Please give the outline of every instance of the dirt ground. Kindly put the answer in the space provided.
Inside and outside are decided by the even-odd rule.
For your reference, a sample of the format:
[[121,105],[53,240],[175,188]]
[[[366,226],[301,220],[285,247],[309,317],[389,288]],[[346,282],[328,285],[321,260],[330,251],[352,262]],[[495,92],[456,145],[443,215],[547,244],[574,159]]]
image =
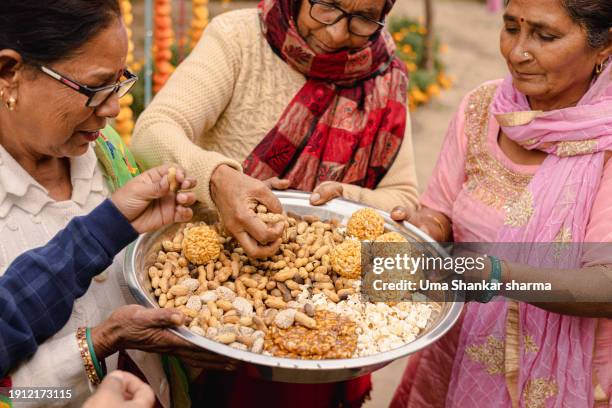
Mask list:
[[[436,0],[434,4],[435,10],[435,29],[437,34],[449,47],[443,58],[447,65],[447,72],[455,78],[455,85],[427,105],[416,110],[412,115],[412,126],[418,179],[422,191],[433,169],[451,117],[464,95],[484,81],[503,77],[506,73],[506,66],[498,51],[498,38],[501,25],[501,15],[490,14],[483,3],[469,0]],[[401,378],[407,359],[401,359],[373,374],[374,388],[370,400],[363,407],[368,408],[387,407]],[[392,13],[396,16],[405,15],[416,17],[423,16],[423,0],[398,0]],[[233,2],[224,7],[219,3],[211,3],[210,10],[213,16],[225,10],[242,7],[254,7],[255,2]],[[135,21],[142,21],[142,3],[134,6]],[[137,44],[141,41],[143,29],[135,28],[134,33]]]

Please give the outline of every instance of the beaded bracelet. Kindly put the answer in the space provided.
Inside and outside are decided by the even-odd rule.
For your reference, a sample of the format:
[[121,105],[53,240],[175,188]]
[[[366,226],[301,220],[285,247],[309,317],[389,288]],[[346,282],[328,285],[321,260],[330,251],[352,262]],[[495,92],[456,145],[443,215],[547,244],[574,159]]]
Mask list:
[[94,385],[100,384],[101,380],[94,365],[92,358],[92,354],[87,340],[87,329],[84,327],[79,327],[76,332],[76,337],[78,346],[84,365],[86,373],[90,381]]

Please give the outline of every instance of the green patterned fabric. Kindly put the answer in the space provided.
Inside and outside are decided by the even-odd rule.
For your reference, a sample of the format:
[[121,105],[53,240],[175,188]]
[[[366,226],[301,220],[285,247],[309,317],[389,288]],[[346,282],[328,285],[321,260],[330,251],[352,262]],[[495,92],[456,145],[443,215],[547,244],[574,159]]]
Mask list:
[[162,355],[162,360],[165,372],[168,378],[170,386],[171,394],[172,407],[181,408],[191,408],[191,402],[189,381],[184,367],[179,359],[175,357],[167,355]]
[[[133,156],[121,138],[111,126],[107,126],[102,131],[100,137],[96,140],[95,151],[96,155],[104,170],[105,177],[112,192],[114,192],[140,173],[140,170]],[[172,407],[191,408],[191,400],[189,394],[189,384],[186,373],[179,359],[171,356],[161,355],[165,372],[170,383]]]
[[96,140],[95,151],[96,155],[104,170],[106,181],[113,192],[122,186],[134,177],[140,174],[140,170],[132,154],[127,148],[122,139],[109,124],[101,132],[100,137]]

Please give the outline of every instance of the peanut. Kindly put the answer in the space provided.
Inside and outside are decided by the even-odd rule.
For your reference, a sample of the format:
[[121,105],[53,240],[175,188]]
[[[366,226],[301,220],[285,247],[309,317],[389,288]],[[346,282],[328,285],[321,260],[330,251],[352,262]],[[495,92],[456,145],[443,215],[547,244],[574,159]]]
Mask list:
[[256,353],[261,353],[263,350],[264,343],[264,339],[261,337],[255,339],[253,345],[251,349],[251,352]]
[[187,295],[189,293],[189,289],[185,286],[181,285],[174,285],[176,286],[172,286],[169,290],[169,292],[178,297]]
[[171,166],[168,170],[167,179],[168,177],[169,188],[171,192],[176,192],[178,188],[178,186],[176,178],[176,168]]
[[297,290],[299,289],[299,285],[293,280],[286,280],[284,283],[288,289],[293,290]]
[[335,303],[338,303],[340,300],[337,294],[333,291],[329,289],[323,289],[323,293],[327,296],[328,299]]
[[227,332],[219,334],[214,338],[215,341],[228,345],[236,341],[236,334],[230,332]]
[[167,302],[167,299],[166,294],[161,294],[158,300],[158,303],[160,307],[164,308]]
[[224,311],[229,311],[233,309],[233,307],[232,303],[226,300],[223,300],[221,299],[216,302],[217,307]]
[[316,323],[315,319],[312,318],[303,313],[298,311],[297,313],[296,311],[294,318],[296,322],[302,325],[307,328],[311,329],[315,329],[316,327]]
[[285,309],[287,306],[285,302],[281,299],[278,297],[271,297],[273,296],[269,297],[265,300],[265,305],[271,308],[280,309]]
[[287,270],[281,271],[276,273],[273,278],[278,282],[283,282],[289,279],[291,279],[295,276],[295,272],[292,268]]

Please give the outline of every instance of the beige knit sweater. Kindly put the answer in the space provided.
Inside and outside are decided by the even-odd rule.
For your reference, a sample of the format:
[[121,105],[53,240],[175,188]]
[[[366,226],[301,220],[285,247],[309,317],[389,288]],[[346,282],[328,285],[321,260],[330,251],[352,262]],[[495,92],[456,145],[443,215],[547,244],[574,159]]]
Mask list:
[[[197,199],[214,208],[209,189],[210,175],[219,164],[227,164],[239,169],[242,162],[277,122],[286,107],[305,82],[305,77],[293,69],[275,54],[262,34],[256,9],[244,9],[223,14],[213,19],[195,49],[177,69],[168,82],[138,120],[132,142],[132,149],[140,163],[147,167],[169,162],[179,163],[198,180]],[[417,193],[410,125],[408,121],[406,134],[398,156],[388,172],[374,190],[344,184],[344,197],[389,211],[396,205],[414,206],[417,202]]]

